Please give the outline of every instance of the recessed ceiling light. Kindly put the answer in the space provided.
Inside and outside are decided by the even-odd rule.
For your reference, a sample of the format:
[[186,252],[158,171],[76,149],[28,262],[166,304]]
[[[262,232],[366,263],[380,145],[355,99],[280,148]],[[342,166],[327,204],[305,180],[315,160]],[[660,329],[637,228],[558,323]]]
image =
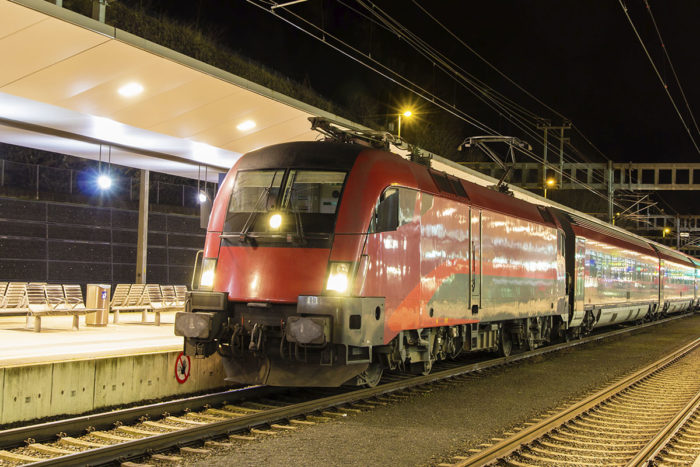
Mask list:
[[135,82],[131,82],[119,88],[118,92],[121,96],[129,98],[129,97],[133,97],[142,93],[145,88],[139,83]]
[[247,120],[237,125],[238,126],[236,128],[240,131],[246,131],[251,129],[255,127],[256,123],[252,120]]

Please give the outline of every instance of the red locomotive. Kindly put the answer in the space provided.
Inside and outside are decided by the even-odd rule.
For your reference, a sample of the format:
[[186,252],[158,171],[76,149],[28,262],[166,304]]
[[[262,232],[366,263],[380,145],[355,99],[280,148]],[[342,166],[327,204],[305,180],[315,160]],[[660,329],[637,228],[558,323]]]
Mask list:
[[350,143],[298,142],[267,147],[244,155],[228,173],[214,202],[202,262],[196,275],[199,288],[188,295],[188,312],[176,314],[176,333],[185,337],[185,354],[197,356],[221,355],[230,382],[291,386],[337,386],[343,384],[376,385],[384,369],[398,369],[429,373],[433,362],[466,352],[488,350],[507,355],[515,348],[535,348],[557,339],[585,334],[597,326],[653,319],[662,314],[690,309],[696,304],[699,263],[689,257],[575,213],[529,203],[435,170],[388,152]]

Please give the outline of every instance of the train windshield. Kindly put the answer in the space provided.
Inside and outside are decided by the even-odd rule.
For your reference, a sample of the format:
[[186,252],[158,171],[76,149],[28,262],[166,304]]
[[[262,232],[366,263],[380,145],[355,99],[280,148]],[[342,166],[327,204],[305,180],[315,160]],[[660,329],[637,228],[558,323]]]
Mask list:
[[290,233],[302,238],[317,236],[321,234],[326,237],[333,231],[338,204],[347,172],[292,169],[280,170],[261,170],[239,171],[235,180],[224,229],[229,233],[239,233],[256,237],[273,237],[280,235],[286,238]]

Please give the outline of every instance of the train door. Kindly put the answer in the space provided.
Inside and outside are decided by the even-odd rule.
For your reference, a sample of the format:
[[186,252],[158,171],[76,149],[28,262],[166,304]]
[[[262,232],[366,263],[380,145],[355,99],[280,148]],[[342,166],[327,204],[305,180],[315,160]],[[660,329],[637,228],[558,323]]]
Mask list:
[[482,215],[481,210],[472,208],[470,211],[470,230],[469,234],[470,244],[469,260],[470,268],[469,272],[470,294],[470,305],[472,314],[477,314],[481,306],[482,271],[481,254],[481,235]]

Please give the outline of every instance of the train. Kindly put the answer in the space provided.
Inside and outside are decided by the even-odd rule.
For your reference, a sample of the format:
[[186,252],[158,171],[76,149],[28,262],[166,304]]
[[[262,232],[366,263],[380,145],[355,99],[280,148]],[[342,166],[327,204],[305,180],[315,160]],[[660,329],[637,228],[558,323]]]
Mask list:
[[195,288],[188,293],[186,311],[175,315],[175,334],[184,337],[184,354],[201,358],[220,354],[228,381],[239,384],[333,387],[343,385],[374,386],[387,369],[427,375],[435,362],[471,352],[492,351],[504,356],[521,349],[532,349],[558,341],[579,338],[602,326],[649,321],[667,315],[695,309],[699,304],[700,260],[571,210],[531,203],[375,147],[349,142],[319,141],[283,143],[243,154],[226,176],[213,203],[203,253],[195,267]]

